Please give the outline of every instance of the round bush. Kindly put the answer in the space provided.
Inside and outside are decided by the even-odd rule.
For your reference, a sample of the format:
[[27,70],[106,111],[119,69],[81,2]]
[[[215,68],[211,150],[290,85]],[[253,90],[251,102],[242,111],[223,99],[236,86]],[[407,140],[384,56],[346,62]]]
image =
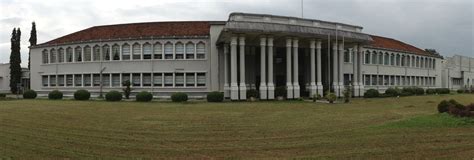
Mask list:
[[106,101],[121,101],[122,99],[122,94],[120,92],[112,90],[113,91],[109,91],[105,96]]
[[63,93],[57,90],[55,90],[53,91],[48,94],[48,98],[52,100],[58,100],[63,98]]
[[422,95],[426,92],[425,91],[424,89],[419,87],[415,87],[414,90],[415,95]]
[[213,91],[215,92],[211,92],[207,94],[207,98],[206,96],[208,102],[222,102],[224,99],[224,94],[221,92]]
[[459,89],[458,88],[457,93],[462,94],[460,93],[464,93],[464,89]]
[[77,90],[74,94],[74,99],[77,100],[89,100],[91,95],[89,91],[81,89],[82,90]]
[[254,89],[250,89],[246,91],[246,93],[247,99],[252,97],[257,98],[259,93],[258,92],[258,91]]
[[26,99],[35,99],[37,97],[37,93],[33,90],[28,90],[23,93],[23,98]]
[[443,113],[448,111],[449,107],[451,104],[451,103],[446,100],[441,101],[438,105],[438,111],[439,113]]
[[385,91],[385,95],[393,97],[399,96],[401,93],[400,89],[396,88],[389,88]]
[[188,100],[188,95],[185,93],[178,92],[171,95],[171,97],[172,101],[175,102],[184,102]]
[[436,89],[428,89],[426,90],[426,94],[427,94],[431,95],[436,94]]
[[337,98],[335,94],[331,92],[327,93],[328,94],[324,97],[331,103],[333,103],[336,99]]
[[364,98],[375,98],[380,96],[380,92],[379,94],[378,90],[374,89],[371,89],[367,90],[364,94]]
[[136,96],[136,101],[143,102],[148,102],[152,100],[153,99],[153,95],[150,93],[146,91],[141,91],[143,92],[139,92]]
[[5,98],[6,96],[6,94],[4,93],[0,93],[0,98]]
[[403,88],[401,92],[401,95],[404,96],[410,96],[415,94],[414,88],[412,87],[405,87],[407,88]]
[[449,94],[450,92],[451,91],[447,88],[438,88],[436,89],[435,89],[437,94]]

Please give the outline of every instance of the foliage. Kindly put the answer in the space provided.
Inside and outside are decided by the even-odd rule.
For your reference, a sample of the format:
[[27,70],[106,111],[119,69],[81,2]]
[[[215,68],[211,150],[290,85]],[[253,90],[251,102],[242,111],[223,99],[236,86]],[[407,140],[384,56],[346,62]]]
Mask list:
[[128,80],[125,81],[121,84],[126,88],[123,88],[123,93],[126,99],[129,99],[132,89],[131,88],[131,82]]
[[28,90],[23,93],[23,98],[26,99],[34,99],[38,96],[37,95],[36,91],[32,90]]
[[[37,42],[36,27],[35,22],[32,22],[32,30],[31,28],[29,43],[30,41],[30,46],[34,46],[38,43]],[[29,52],[28,65],[28,69],[31,69],[30,65],[31,55],[31,51]]]
[[280,87],[276,87],[275,90],[275,96],[278,97],[286,97],[287,95],[287,91],[286,86],[278,86]]
[[53,90],[55,91],[49,92],[48,97],[49,99],[54,100],[58,100],[63,98],[63,93],[57,90]]
[[248,99],[252,97],[254,98],[258,98],[259,93],[258,92],[258,91],[254,89],[250,89],[246,91],[246,93],[247,99]]
[[337,97],[334,93],[330,92],[327,92],[326,96],[325,97],[327,101],[328,99],[329,103],[333,103],[335,101]]
[[21,70],[21,65],[20,67],[21,61],[21,57],[20,48],[21,42],[20,44],[21,34],[20,28],[16,29],[13,29],[11,40],[11,46],[10,65],[10,82],[9,87],[10,85],[10,91],[15,94],[19,92],[17,84],[21,83],[21,75],[22,77]]
[[146,91],[141,91],[143,92],[139,92],[136,96],[135,99],[136,97],[136,101],[143,102],[148,102],[152,100],[153,98],[153,94]]
[[441,101],[438,105],[438,112],[441,113],[447,112],[449,107],[451,104],[449,101],[445,100]]
[[436,94],[436,89],[428,88],[430,89],[426,89],[426,94],[431,95]]
[[414,87],[414,91],[415,95],[424,95],[425,91],[423,88],[419,87]]
[[436,88],[436,93],[439,94],[449,94],[450,92],[451,91],[447,88]]
[[186,102],[188,99],[188,95],[186,93],[178,92],[177,93],[173,93],[171,96],[171,98],[173,102]]
[[77,100],[89,100],[91,95],[89,91],[81,89],[82,90],[77,90],[74,94],[74,99]]
[[380,96],[380,94],[378,90],[374,89],[371,89],[367,90],[364,94],[364,98],[376,98]]
[[222,92],[214,91],[209,93],[208,93],[206,97],[208,102],[223,102],[224,98],[224,94]]
[[399,88],[387,88],[389,89],[385,90],[385,95],[392,97],[400,96],[402,92]]
[[463,89],[458,89],[457,92],[458,93],[460,94],[465,92],[465,90]]
[[411,96],[415,94],[414,87],[406,87],[402,89],[401,96]]
[[122,94],[120,92],[113,90],[111,91],[109,91],[105,96],[106,101],[121,101],[122,99]]
[[345,103],[349,103],[350,101],[352,91],[350,86],[346,86],[343,92],[344,100]]
[[470,112],[473,110],[474,110],[474,104],[472,104],[465,106],[453,99],[452,99],[448,101],[445,100],[441,101],[438,105],[438,112],[441,113],[447,112],[448,113],[454,116],[465,117],[469,117],[474,116],[474,114]]
[[6,94],[4,93],[0,93],[0,98],[5,98],[6,96]]

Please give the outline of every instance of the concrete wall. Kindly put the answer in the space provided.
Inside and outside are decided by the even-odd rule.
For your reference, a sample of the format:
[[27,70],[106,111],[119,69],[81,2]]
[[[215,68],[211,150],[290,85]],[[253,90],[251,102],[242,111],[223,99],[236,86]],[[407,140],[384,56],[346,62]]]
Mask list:
[[0,93],[10,93],[10,86],[9,88],[10,80],[10,65],[8,64],[0,64]]

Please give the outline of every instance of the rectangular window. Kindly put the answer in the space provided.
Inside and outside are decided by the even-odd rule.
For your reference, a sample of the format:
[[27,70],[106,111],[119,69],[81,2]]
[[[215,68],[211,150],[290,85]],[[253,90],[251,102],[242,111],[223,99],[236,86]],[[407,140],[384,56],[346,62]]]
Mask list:
[[377,64],[377,54],[375,52],[373,53],[371,59],[372,57],[372,61],[371,64]]
[[153,76],[153,85],[156,86],[161,87],[163,83],[163,78],[162,80],[163,76],[162,78],[162,73],[154,73]]
[[93,74],[93,86],[100,86],[100,75],[98,74]]
[[122,84],[127,81],[130,81],[131,83],[130,74],[128,73],[123,73],[122,76],[122,83],[121,81]]
[[77,73],[74,77],[75,81],[74,79],[75,85],[77,87],[81,87],[82,85],[82,75],[78,74]]
[[344,74],[343,77],[344,85],[350,85],[350,84],[352,81],[352,74]]
[[195,73],[186,73],[186,86],[190,86],[194,87],[195,85]]
[[383,75],[379,75],[378,78],[378,85],[381,85],[379,86],[383,85]]
[[173,86],[173,74],[171,73],[165,73],[164,76],[164,85],[168,87],[171,86]]
[[66,86],[73,86],[73,75],[66,75]]
[[102,86],[105,87],[110,87],[110,74],[102,74]]
[[141,82],[140,74],[139,73],[135,73],[133,74],[132,75],[132,85],[135,86],[140,86],[141,84],[140,80]]
[[368,52],[364,54],[366,55],[364,56],[365,60],[365,64],[370,64],[370,53]]
[[390,85],[393,85],[391,86],[395,85],[395,77],[394,76],[390,76]]
[[371,85],[370,82],[370,75],[365,75],[365,80],[364,78],[365,82],[365,85]]
[[58,86],[64,86],[65,84],[64,82],[65,78],[64,80],[64,75],[58,75]]
[[152,53],[152,49],[150,44],[146,44],[144,45],[143,46],[143,57],[144,55],[143,59],[151,59]]
[[349,50],[345,50],[344,53],[344,62],[349,63],[350,61],[350,57]]
[[56,79],[56,76],[55,75],[51,75],[50,78],[50,86],[56,86],[56,81],[57,83]]
[[384,84],[385,86],[389,85],[389,76],[384,76]]
[[43,75],[42,77],[42,81],[43,87],[48,87],[48,76],[47,75]]
[[56,63],[56,58],[57,60],[56,54],[56,50],[52,49],[50,52],[50,63]]
[[184,73],[175,73],[175,86],[179,87],[183,87],[184,85]]
[[373,86],[377,85],[377,75],[372,75],[372,81],[371,79],[372,85],[375,85]]
[[128,44],[124,44],[126,45],[123,45],[122,50],[122,60],[130,60],[130,46]]
[[205,59],[206,55],[206,48],[205,44],[201,42],[202,43],[198,43],[196,47],[197,49],[196,48],[197,55],[197,59]]
[[396,80],[397,84],[395,85],[399,85],[397,86],[401,85],[400,78],[399,76],[396,76]]
[[143,73],[143,83],[142,81],[143,85],[144,86],[151,86],[151,73]]
[[205,73],[197,73],[197,86],[206,86],[206,78]]
[[112,74],[112,86],[115,87],[119,87],[120,85],[120,74]]
[[152,58],[157,59],[162,59],[162,53],[163,55],[162,50],[162,44],[160,43],[156,43],[155,45],[154,43],[154,48],[153,53],[154,57]]
[[186,59],[194,59],[195,50],[195,46],[194,44],[190,42],[191,43],[186,44]]
[[92,85],[91,80],[91,75],[89,74],[85,74],[82,76],[84,76],[83,80],[84,78],[84,86],[91,86]]

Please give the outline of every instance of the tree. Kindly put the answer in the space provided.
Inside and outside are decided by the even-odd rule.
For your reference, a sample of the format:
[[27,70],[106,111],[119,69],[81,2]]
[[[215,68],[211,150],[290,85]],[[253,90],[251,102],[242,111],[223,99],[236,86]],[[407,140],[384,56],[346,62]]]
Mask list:
[[[32,22],[32,30],[31,28],[29,43],[30,41],[30,46],[35,46],[37,43],[36,28],[35,22]],[[31,49],[29,52],[28,67],[28,69],[32,69],[30,67],[31,53]]]
[[21,32],[19,27],[16,31],[16,29],[13,30],[11,40],[11,46],[10,65],[10,88],[11,92],[16,94],[18,91],[17,84],[21,83],[21,65],[20,67],[21,62],[21,58],[20,49],[21,49],[20,45],[21,37]]
[[128,99],[129,99],[130,93],[131,95],[131,89],[132,91],[131,86],[131,82],[128,80],[125,81],[121,84],[126,88],[123,88],[125,98]]

